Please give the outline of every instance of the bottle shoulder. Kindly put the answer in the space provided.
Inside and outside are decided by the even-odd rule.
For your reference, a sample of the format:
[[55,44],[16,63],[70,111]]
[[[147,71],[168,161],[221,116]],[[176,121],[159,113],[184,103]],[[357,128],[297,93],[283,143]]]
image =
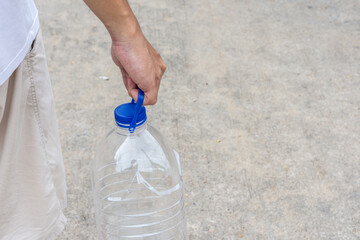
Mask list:
[[145,169],[145,166],[155,167],[165,171],[175,168],[174,171],[180,172],[176,157],[174,152],[167,141],[160,132],[154,127],[148,124],[141,129],[137,129],[133,134],[128,134],[121,131],[119,132],[117,128],[114,128],[108,132],[103,140],[98,145],[96,153],[96,159],[99,161],[113,161],[122,162],[127,163],[134,160],[139,164],[138,167],[143,167],[142,171],[148,171],[151,169]]

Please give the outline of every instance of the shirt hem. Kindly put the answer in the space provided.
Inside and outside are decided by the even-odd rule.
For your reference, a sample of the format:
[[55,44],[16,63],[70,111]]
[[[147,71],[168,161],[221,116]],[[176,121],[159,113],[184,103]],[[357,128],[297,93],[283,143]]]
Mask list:
[[26,41],[22,48],[10,62],[6,68],[0,73],[0,86],[7,80],[20,64],[24,59],[27,53],[39,30],[40,26],[38,15],[38,12],[37,12],[33,23],[30,29],[29,29]]

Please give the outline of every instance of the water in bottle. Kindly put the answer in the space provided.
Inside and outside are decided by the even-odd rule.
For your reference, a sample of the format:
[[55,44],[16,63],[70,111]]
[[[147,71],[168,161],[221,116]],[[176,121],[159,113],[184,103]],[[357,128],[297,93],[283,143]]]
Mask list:
[[92,163],[92,183],[94,198],[97,231],[99,239],[106,240],[135,239],[157,240],[168,239],[186,239],[186,225],[185,220],[183,182],[182,183],[179,155],[169,147],[167,143],[156,129],[147,124],[146,108],[141,105],[145,96],[140,89],[137,103],[132,102],[118,106],[114,111],[116,124],[115,128],[107,134],[105,138],[99,145],[95,159]]

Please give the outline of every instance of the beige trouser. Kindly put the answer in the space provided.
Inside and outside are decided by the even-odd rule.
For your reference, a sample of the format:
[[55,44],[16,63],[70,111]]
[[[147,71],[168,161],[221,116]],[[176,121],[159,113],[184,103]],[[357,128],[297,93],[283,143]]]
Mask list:
[[64,170],[55,113],[53,96],[49,77],[41,31],[39,31],[32,48],[19,66],[10,77],[0,88],[0,240],[7,240],[50,240],[63,230],[66,220],[61,210],[66,207],[66,190]]

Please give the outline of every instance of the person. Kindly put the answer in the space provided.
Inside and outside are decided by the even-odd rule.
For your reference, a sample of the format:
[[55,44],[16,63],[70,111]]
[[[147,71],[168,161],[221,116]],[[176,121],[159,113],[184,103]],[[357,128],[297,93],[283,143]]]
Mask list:
[[[0,160],[0,240],[6,240],[10,239],[21,240],[54,239],[64,228],[66,220],[62,210],[66,207],[66,189],[64,169],[56,120],[53,97],[38,16],[38,12],[33,0],[1,0],[0,6]],[[135,16],[126,0],[83,0],[103,23],[107,29],[112,40],[111,55],[114,62],[120,69],[124,84],[130,96],[137,100],[139,87],[145,94],[144,105],[156,104],[161,79],[166,67],[160,55],[146,39]]]

